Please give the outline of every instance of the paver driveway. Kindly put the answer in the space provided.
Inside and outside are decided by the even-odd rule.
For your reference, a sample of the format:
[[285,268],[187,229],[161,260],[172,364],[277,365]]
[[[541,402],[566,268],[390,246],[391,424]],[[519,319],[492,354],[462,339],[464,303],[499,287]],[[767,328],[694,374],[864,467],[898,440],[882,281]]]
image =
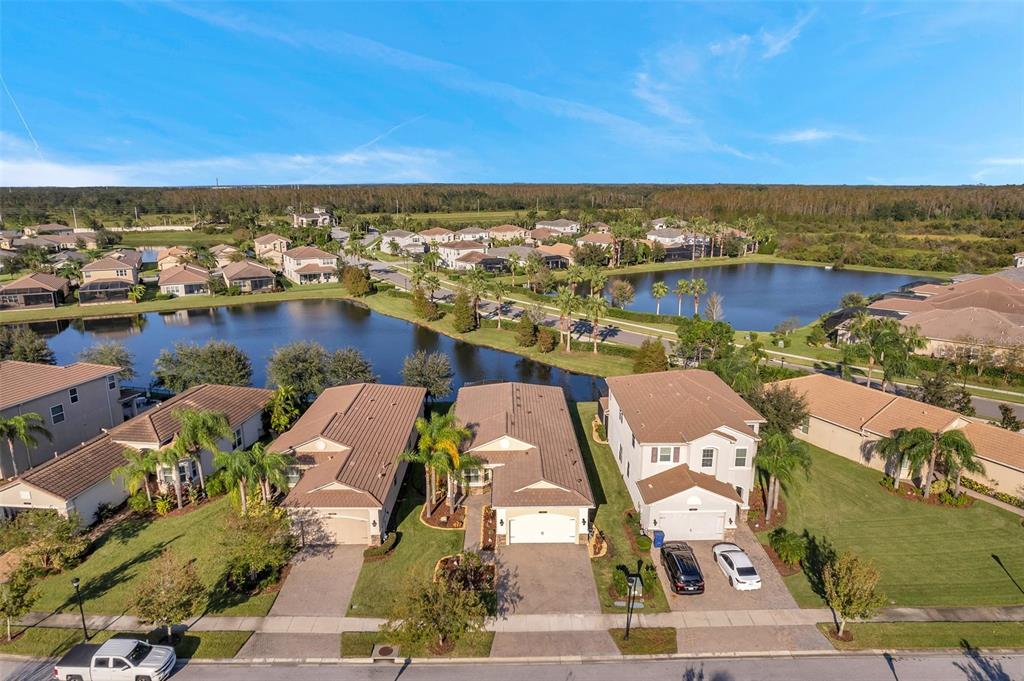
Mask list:
[[364,545],[340,545],[331,547],[317,547],[301,552],[294,558],[290,571],[270,612],[271,616],[344,616],[347,611],[356,580],[362,567]]
[[752,532],[744,523],[738,527],[733,542],[745,550],[750,557],[762,581],[762,589],[755,591],[737,591],[729,585],[726,577],[713,559],[712,548],[719,541],[692,541],[688,542],[693,549],[705,579],[705,593],[701,595],[678,596],[672,593],[660,563],[660,550],[652,548],[652,559],[657,567],[662,586],[668,598],[670,609],[682,611],[761,610],[792,608],[798,607],[775,568]]
[[584,613],[599,613],[600,607],[586,546],[563,544],[517,544],[499,548],[497,553],[499,614]]

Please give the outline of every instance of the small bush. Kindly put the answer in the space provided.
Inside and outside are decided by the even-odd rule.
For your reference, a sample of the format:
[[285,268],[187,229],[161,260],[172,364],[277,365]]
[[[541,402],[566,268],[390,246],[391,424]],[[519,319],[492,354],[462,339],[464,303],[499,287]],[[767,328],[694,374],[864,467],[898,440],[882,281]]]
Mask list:
[[226,493],[228,484],[223,471],[217,471],[207,477],[205,481],[206,489],[206,493],[209,498],[220,496]]
[[931,486],[930,491],[931,494],[941,495],[941,494],[949,489],[949,484],[947,480],[943,479],[939,479],[934,481]]
[[624,597],[628,592],[627,568],[623,565],[617,566],[612,575],[612,586],[617,595]]
[[113,504],[106,503],[102,503],[97,506],[95,514],[95,521],[98,523],[102,523],[115,515],[118,510],[118,506]]
[[516,330],[516,342],[519,347],[531,347],[537,343],[537,326],[529,319],[524,315],[518,324]]
[[153,505],[144,492],[140,490],[129,497],[128,502],[128,507],[133,513],[144,514],[150,512],[152,509]]
[[161,516],[167,515],[174,507],[174,503],[169,496],[162,496],[154,499],[154,507],[157,514]]
[[605,426],[602,422],[598,422],[596,429],[596,433],[599,439],[607,441],[607,435]]
[[186,487],[185,494],[190,504],[195,505],[203,498],[203,490],[196,484],[191,484]]
[[651,538],[645,535],[640,535],[636,540],[637,548],[641,551],[645,552],[651,550],[652,542]]
[[370,546],[363,551],[364,558],[380,558],[385,556],[391,552],[397,544],[398,536],[398,532],[391,532],[380,545]]
[[555,330],[545,326],[538,329],[537,336],[537,349],[542,353],[548,353],[554,350],[558,342],[558,336]]
[[796,565],[805,558],[807,551],[806,538],[783,527],[779,527],[769,534],[769,544],[782,561],[788,565]]
[[947,490],[939,494],[939,499],[943,504],[959,508],[966,507],[971,502],[971,498],[967,494],[963,493],[956,495]]

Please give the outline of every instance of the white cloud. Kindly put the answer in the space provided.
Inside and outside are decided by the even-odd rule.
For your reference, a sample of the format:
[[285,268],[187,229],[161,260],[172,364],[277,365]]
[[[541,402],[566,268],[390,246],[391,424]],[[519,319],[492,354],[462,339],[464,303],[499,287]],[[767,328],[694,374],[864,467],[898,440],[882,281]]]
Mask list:
[[981,167],[972,174],[972,178],[979,182],[992,180],[1015,184],[1024,183],[1024,157],[994,157],[984,159],[978,162]]
[[716,42],[709,45],[709,49],[710,53],[716,56],[722,56],[738,54],[744,54],[749,46],[752,37],[746,34],[742,34],[724,41]]
[[664,81],[657,80],[649,73],[645,71],[639,71],[634,76],[633,95],[644,102],[650,112],[679,125],[688,126],[697,122],[691,114],[672,100],[675,90],[674,86]]
[[780,144],[790,144],[809,143],[839,139],[853,141],[867,141],[864,136],[853,132],[831,129],[812,128],[808,128],[779,133],[769,136],[770,141]]
[[1024,166],[1024,157],[1016,157],[1014,158],[990,158],[980,161],[980,164],[994,166]]
[[780,32],[771,32],[762,28],[759,34],[759,38],[764,50],[762,58],[771,59],[789,50],[791,44],[797,39],[808,22],[814,17],[816,10],[812,10],[797,19],[795,23],[787,29]]

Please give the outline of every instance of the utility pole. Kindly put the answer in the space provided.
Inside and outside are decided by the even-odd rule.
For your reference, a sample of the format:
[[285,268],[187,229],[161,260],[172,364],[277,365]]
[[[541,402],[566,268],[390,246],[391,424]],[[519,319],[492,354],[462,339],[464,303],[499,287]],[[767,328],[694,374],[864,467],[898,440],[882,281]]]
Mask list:
[[76,208],[72,207],[72,213],[73,217],[74,229],[77,230],[78,228],[77,218],[76,214],[75,209]]
[[140,220],[139,219],[138,208],[137,204],[134,208],[135,218],[136,221]]

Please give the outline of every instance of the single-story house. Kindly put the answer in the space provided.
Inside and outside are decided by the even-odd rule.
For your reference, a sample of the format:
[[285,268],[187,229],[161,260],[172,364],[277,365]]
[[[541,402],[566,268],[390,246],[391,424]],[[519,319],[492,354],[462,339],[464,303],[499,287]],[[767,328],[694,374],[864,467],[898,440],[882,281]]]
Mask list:
[[613,248],[615,244],[615,237],[609,233],[594,232],[584,235],[576,240],[576,246],[594,245],[607,250]]
[[237,247],[226,244],[218,244],[209,249],[210,253],[216,261],[217,267],[222,268],[235,261],[235,260],[241,252]]
[[256,262],[249,260],[245,260],[230,263],[220,270],[227,286],[237,286],[242,292],[249,293],[273,291],[276,286],[276,277],[272,270]]
[[176,266],[161,270],[159,276],[159,285],[161,292],[166,295],[182,296],[199,295],[207,295],[211,294],[210,283],[210,272],[203,268],[198,266],[186,264]]
[[639,512],[641,529],[650,536],[656,530],[664,532],[666,540],[713,540],[726,538],[734,532],[742,513],[749,508],[749,496],[755,481],[754,461],[760,439],[759,428],[766,420],[713,372],[694,369],[611,377],[607,379],[609,391],[604,420],[610,446],[635,507]]
[[651,230],[646,233],[646,237],[653,242],[659,243],[666,247],[684,245],[693,243],[692,234],[679,229],[666,227]]
[[535,223],[535,228],[543,228],[552,230],[564,234],[572,234],[579,233],[581,226],[579,221],[562,218],[554,220],[539,221]]
[[417,439],[416,418],[422,415],[426,390],[416,387],[362,383],[329,388],[322,393],[292,427],[271,443],[270,450],[295,455],[300,476],[283,503],[310,544],[379,544],[388,529],[407,466],[400,454],[414,447]]
[[560,243],[548,245],[539,245],[535,251],[545,259],[545,263],[550,267],[566,267],[574,263],[573,248],[572,244]]
[[489,504],[496,512],[498,542],[505,544],[532,543],[585,543],[591,530],[591,512],[596,506],[562,387],[510,382],[461,387],[457,395],[455,414],[461,426],[469,429],[471,435],[463,450],[483,460],[483,468],[469,473],[467,482],[471,488],[489,489]]
[[0,286],[0,308],[23,308],[44,307],[53,308],[63,303],[70,293],[70,282],[66,278],[45,273],[36,272],[22,277],[14,281]]
[[161,249],[158,253],[156,261],[158,270],[162,271],[170,268],[179,266],[188,263],[195,256],[195,252],[190,248],[179,246],[170,246],[172,247]]
[[488,271],[498,271],[504,268],[505,262],[501,259],[491,254],[473,250],[465,253],[456,259],[452,264],[451,269],[456,270],[471,270],[478,269]]
[[529,232],[527,241],[533,243],[540,243],[545,241],[557,239],[558,237],[562,236],[562,233],[556,230],[545,228],[535,228]]

